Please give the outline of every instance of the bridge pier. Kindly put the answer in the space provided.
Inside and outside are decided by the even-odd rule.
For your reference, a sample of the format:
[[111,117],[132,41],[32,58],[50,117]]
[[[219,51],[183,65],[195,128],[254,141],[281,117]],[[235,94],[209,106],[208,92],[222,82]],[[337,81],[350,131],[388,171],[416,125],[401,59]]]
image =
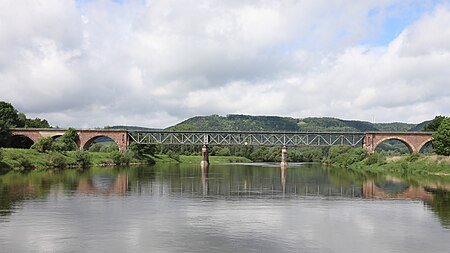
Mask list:
[[202,147],[202,159],[201,164],[202,168],[205,167],[207,167],[209,164],[209,157],[207,147],[208,146],[204,145]]
[[287,148],[284,144],[281,150],[281,162],[280,164],[282,168],[286,168],[288,163],[287,162]]

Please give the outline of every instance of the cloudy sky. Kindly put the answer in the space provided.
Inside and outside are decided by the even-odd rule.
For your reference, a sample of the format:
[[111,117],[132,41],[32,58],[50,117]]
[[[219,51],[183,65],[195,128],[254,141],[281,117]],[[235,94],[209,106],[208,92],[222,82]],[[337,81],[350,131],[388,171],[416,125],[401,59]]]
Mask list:
[[175,0],[0,0],[0,99],[9,102],[28,116],[48,119],[52,125],[63,127],[98,127],[122,124],[152,127],[165,127],[195,115],[228,114],[277,115],[294,117],[325,116],[381,122],[401,121],[415,123],[430,119],[437,115],[450,115],[450,0],[433,1],[427,0]]

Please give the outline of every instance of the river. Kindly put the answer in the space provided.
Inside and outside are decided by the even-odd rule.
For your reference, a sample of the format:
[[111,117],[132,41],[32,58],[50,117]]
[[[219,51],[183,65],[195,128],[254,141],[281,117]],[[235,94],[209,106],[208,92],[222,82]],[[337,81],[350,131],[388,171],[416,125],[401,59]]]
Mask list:
[[161,164],[154,166],[140,166],[125,168],[91,168],[87,170],[37,171],[26,173],[10,172],[0,176],[0,252],[280,252],[448,252],[450,247],[450,177],[423,177],[376,175],[368,175],[343,169],[327,168],[317,164],[292,164],[285,170],[270,164],[231,164],[211,165],[207,171],[193,165]]

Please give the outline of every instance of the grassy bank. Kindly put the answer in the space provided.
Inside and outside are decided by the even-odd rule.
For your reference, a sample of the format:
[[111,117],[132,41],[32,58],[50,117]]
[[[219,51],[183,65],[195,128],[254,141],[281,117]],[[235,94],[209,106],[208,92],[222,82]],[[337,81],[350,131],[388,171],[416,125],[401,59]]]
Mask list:
[[[43,169],[51,166],[52,159],[58,158],[65,167],[74,167],[78,166],[76,155],[76,151],[54,152],[46,153],[42,153],[32,149],[14,149],[4,148],[3,151],[3,158],[0,163],[0,167],[4,170],[15,169]],[[110,153],[90,152],[85,152],[89,155],[91,164],[96,166],[109,165],[113,165],[113,160]],[[139,163],[146,162],[146,159],[141,159],[131,158],[130,163]]]
[[430,175],[445,176],[450,176],[450,157],[446,156],[430,155],[423,155],[413,154],[415,155],[395,156],[389,156],[379,159],[379,161],[372,163],[370,156],[361,161],[354,163],[348,167],[355,170],[377,173],[404,174]]
[[[78,167],[76,155],[76,151],[42,153],[32,149],[14,149],[4,148],[3,151],[3,158],[0,164],[0,170],[6,170],[45,169],[51,167],[51,163],[49,161],[56,156],[63,161],[64,167]],[[141,158],[132,157],[129,164],[148,164],[150,160],[159,163],[177,163],[200,164],[201,156],[188,156],[182,155],[178,156],[158,155],[153,156],[147,155]],[[111,153],[97,152],[86,152],[90,158],[90,164],[94,166],[112,166],[114,163]],[[210,163],[220,163],[243,162],[252,162],[249,159],[235,156],[210,156]]]

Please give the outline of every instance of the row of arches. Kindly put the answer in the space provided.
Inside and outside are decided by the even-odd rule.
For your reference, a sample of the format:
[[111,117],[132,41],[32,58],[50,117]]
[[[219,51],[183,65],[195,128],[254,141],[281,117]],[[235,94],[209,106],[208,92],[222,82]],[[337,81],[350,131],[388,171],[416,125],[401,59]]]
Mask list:
[[[35,141],[28,136],[20,134],[15,134],[11,136],[11,137],[9,145],[10,148],[18,148],[29,149],[33,145]],[[98,135],[91,138],[87,141],[80,148],[81,144],[77,143],[78,148],[82,150],[88,150],[95,144],[99,143],[103,143],[114,144],[117,148],[118,150],[118,143],[116,142],[110,137],[103,135]],[[56,140],[62,136],[62,134],[57,134],[49,137],[53,138],[55,140]]]
[[[391,139],[386,139],[379,142],[375,147],[374,151],[377,152],[388,152],[402,154],[410,154],[414,153],[414,150],[409,143],[401,139],[395,138],[389,138]],[[431,140],[429,140],[420,147],[418,151],[420,153],[432,153],[433,151]]]

